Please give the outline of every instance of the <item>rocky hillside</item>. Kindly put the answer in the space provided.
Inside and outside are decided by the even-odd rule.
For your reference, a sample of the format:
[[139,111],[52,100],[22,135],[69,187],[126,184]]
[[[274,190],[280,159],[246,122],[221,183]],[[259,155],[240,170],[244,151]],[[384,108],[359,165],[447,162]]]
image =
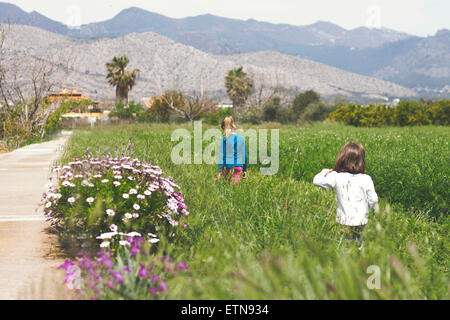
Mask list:
[[276,51],[329,65],[352,72],[394,82],[414,90],[422,95],[435,97],[450,96],[448,89],[450,75],[448,68],[450,57],[448,30],[443,30],[434,36],[423,38],[384,28],[373,29],[364,27],[348,30],[329,22],[320,21],[311,25],[297,26],[285,24],[276,24],[253,20],[239,20],[220,17],[209,14],[179,19],[175,19],[134,7],[123,10],[113,18],[105,21],[83,25],[76,29],[72,29],[63,24],[45,17],[36,12],[27,13],[15,5],[0,2],[0,23],[8,23],[33,26],[52,32],[78,39],[93,39],[122,37],[132,33],[140,33],[153,32],[188,46],[192,46],[204,52],[222,55],[229,55],[252,52],[267,51]]
[[313,89],[325,96],[341,95],[349,97],[369,97],[381,99],[385,97],[407,97],[414,96],[414,92],[393,83],[352,73],[323,64],[292,56],[270,51],[232,55],[216,55],[203,52],[193,47],[184,45],[154,33],[134,33],[119,38],[92,40],[78,40],[32,27],[24,26],[10,26],[7,35],[6,47],[10,55],[19,53],[43,59],[58,57],[69,60],[69,64],[61,63],[59,72],[65,86],[77,88],[84,93],[96,99],[110,98],[114,96],[114,89],[109,87],[105,78],[106,74],[105,65],[114,56],[125,54],[131,59],[130,68],[138,68],[142,71],[130,97],[136,100],[161,93],[166,89],[200,90],[202,83],[204,90],[214,92],[224,91],[223,83],[226,72],[232,68],[243,65],[246,71],[253,75],[257,81],[263,78],[266,85],[280,85],[297,90]]

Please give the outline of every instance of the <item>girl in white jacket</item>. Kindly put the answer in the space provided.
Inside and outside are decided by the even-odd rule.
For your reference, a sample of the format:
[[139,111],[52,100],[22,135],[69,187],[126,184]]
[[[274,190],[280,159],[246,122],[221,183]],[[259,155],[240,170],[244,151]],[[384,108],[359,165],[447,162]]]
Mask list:
[[336,194],[338,203],[337,214],[337,222],[345,227],[350,231],[351,237],[361,243],[362,249],[362,242],[361,233],[368,221],[369,211],[374,207],[378,200],[371,177],[365,174],[365,151],[363,145],[356,143],[348,142],[341,150],[336,160],[334,170],[324,169],[315,176],[313,183],[317,186],[322,187],[326,189],[333,188]]

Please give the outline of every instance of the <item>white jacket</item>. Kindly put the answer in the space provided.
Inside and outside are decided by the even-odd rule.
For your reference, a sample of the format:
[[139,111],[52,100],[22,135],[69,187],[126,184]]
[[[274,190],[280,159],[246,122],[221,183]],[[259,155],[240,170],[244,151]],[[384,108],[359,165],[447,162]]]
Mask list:
[[374,207],[378,200],[371,177],[365,174],[338,173],[333,171],[326,175],[329,170],[325,169],[315,176],[313,183],[317,186],[322,187],[326,189],[333,188],[336,194],[338,203],[337,216],[337,222],[343,225],[352,226],[358,226],[367,224],[368,222],[369,211]]

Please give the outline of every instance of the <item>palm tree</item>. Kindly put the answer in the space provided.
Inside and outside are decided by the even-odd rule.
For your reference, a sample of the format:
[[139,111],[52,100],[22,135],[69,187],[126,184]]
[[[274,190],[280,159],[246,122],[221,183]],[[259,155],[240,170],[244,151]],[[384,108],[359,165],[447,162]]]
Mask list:
[[135,69],[131,72],[126,70],[126,68],[129,62],[129,59],[126,55],[121,57],[114,57],[110,63],[109,61],[106,65],[107,71],[108,73],[106,77],[110,85],[116,87],[116,100],[119,101],[119,100],[124,101],[125,104],[128,104],[128,94],[132,89],[136,82],[137,75],[140,71],[139,69]]
[[254,84],[252,79],[243,71],[243,67],[242,66],[238,68],[230,70],[225,78],[225,86],[229,97],[233,103],[232,114],[234,119],[237,120],[237,110],[244,105],[251,93],[252,93]]

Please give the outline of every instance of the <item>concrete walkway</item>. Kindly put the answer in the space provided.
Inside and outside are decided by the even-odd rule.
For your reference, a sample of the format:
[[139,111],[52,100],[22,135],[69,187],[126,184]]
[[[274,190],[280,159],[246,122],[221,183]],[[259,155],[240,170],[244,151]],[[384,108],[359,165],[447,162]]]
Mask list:
[[64,288],[60,285],[63,280],[64,272],[59,272],[56,268],[64,261],[58,249],[56,236],[47,232],[48,225],[45,221],[41,207],[36,211],[50,174],[50,167],[58,157],[68,136],[64,137],[48,142],[28,146],[0,156],[0,299],[4,300],[27,299],[63,299]]

